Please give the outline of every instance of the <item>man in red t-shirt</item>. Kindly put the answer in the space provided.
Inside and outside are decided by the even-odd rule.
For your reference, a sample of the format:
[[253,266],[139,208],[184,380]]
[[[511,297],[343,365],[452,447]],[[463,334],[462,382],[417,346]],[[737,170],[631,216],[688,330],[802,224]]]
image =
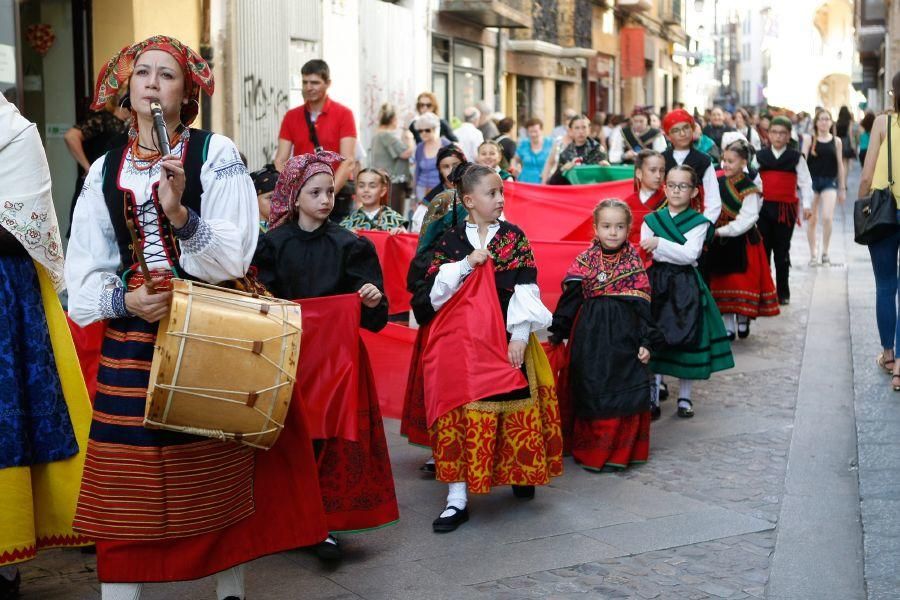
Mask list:
[[[275,168],[280,172],[289,158],[295,155],[315,152],[316,144],[313,143],[307,123],[307,110],[317,138],[318,146],[322,149],[339,153],[345,158],[335,174],[335,192],[337,196],[354,171],[357,132],[354,116],[350,109],[330,99],[326,93],[331,84],[329,67],[324,60],[314,59],[304,64],[301,70],[302,80],[302,94],[305,101],[304,105],[291,109],[285,114],[280,129],[278,147],[274,160]],[[345,207],[339,207],[336,200],[335,212],[341,212]]]

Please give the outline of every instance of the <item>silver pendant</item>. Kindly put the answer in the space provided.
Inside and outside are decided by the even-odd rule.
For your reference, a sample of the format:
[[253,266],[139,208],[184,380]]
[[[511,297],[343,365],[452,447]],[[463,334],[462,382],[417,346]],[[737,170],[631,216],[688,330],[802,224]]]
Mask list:
[[601,272],[597,277],[598,282],[603,283],[608,279],[608,276],[606,272]]

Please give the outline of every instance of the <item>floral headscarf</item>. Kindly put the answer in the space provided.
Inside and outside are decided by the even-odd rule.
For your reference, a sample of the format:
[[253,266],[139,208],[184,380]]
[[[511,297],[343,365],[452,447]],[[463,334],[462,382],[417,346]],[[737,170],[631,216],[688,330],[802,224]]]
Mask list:
[[101,110],[109,100],[117,97],[121,91],[126,91],[133,69],[135,61],[139,55],[148,50],[162,50],[174,57],[181,67],[186,79],[185,95],[189,102],[181,107],[181,122],[189,126],[195,119],[199,111],[199,96],[201,90],[212,96],[214,90],[214,79],[209,64],[196,52],[176,39],[162,35],[156,35],[134,45],[125,47],[109,60],[99,75],[91,108],[95,110]]
[[299,192],[307,181],[313,176],[320,173],[327,173],[333,176],[336,169],[344,159],[340,154],[328,151],[322,151],[315,154],[308,153],[292,157],[286,164],[278,179],[272,198],[270,214],[268,222],[270,230],[296,218],[297,211],[295,203]]

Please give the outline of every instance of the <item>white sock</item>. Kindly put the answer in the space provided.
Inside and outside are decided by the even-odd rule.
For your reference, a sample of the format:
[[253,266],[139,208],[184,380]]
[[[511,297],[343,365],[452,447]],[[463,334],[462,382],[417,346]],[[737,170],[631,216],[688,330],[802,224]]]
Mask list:
[[101,600],[140,600],[142,592],[142,583],[101,583]]
[[454,515],[454,511],[449,510],[449,507],[455,507],[461,510],[466,508],[467,504],[467,486],[466,482],[449,483],[449,488],[447,500],[447,505],[448,509],[442,512],[440,516],[442,518]]
[[229,596],[233,596],[243,600],[245,596],[244,583],[244,565],[242,564],[230,569],[220,572],[216,574],[216,592],[218,600],[223,600]]
[[679,379],[679,399],[685,399],[690,400],[691,398],[692,386],[693,380],[685,379]]
[[737,328],[736,321],[736,315],[732,313],[726,313],[722,315],[724,327],[729,334],[734,334]]
[[19,571],[17,565],[8,565],[0,567],[0,577],[7,580],[11,582],[15,579]]
[[657,389],[661,387],[664,382],[663,377],[662,375],[655,375],[655,381]]

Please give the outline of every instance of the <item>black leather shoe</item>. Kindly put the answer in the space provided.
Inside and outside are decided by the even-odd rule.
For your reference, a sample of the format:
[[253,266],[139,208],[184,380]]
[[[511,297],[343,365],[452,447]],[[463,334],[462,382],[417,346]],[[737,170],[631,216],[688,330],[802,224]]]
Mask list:
[[469,520],[469,514],[467,508],[461,509],[454,506],[449,506],[444,509],[453,511],[452,515],[445,517],[439,517],[433,521],[433,531],[436,533],[446,533],[454,531],[461,525]]
[[668,388],[667,383],[661,382],[658,388],[658,397],[659,401],[663,401],[667,400],[669,396],[669,392]]
[[789,305],[790,303],[790,299],[789,297],[779,298],[779,304],[783,306]]
[[4,577],[0,576],[0,600],[11,600],[18,597],[21,583],[21,576],[19,571],[17,569],[15,578],[13,580],[9,580]]
[[737,334],[738,338],[742,339],[746,339],[750,334],[750,326],[748,322],[743,328],[739,327]]
[[[678,407],[677,412],[678,417],[683,418],[692,418],[694,415],[694,413],[691,400],[680,398]],[[681,405],[683,402],[687,402],[689,406],[686,407]]]
[[512,490],[515,497],[519,499],[529,500],[535,498],[535,486],[523,486],[513,485]]
[[319,559],[325,561],[338,561],[342,559],[342,551],[337,540],[334,536],[330,535],[324,540],[315,546],[314,545],[314,550]]
[[418,469],[422,472],[427,476],[435,477],[436,472],[436,468],[435,463],[431,462],[426,462]]
[[661,417],[661,408],[657,405],[651,405],[650,409],[651,421],[658,421]]
[[726,330],[726,336],[727,338],[730,342],[735,340],[737,335],[733,332],[729,331]]

